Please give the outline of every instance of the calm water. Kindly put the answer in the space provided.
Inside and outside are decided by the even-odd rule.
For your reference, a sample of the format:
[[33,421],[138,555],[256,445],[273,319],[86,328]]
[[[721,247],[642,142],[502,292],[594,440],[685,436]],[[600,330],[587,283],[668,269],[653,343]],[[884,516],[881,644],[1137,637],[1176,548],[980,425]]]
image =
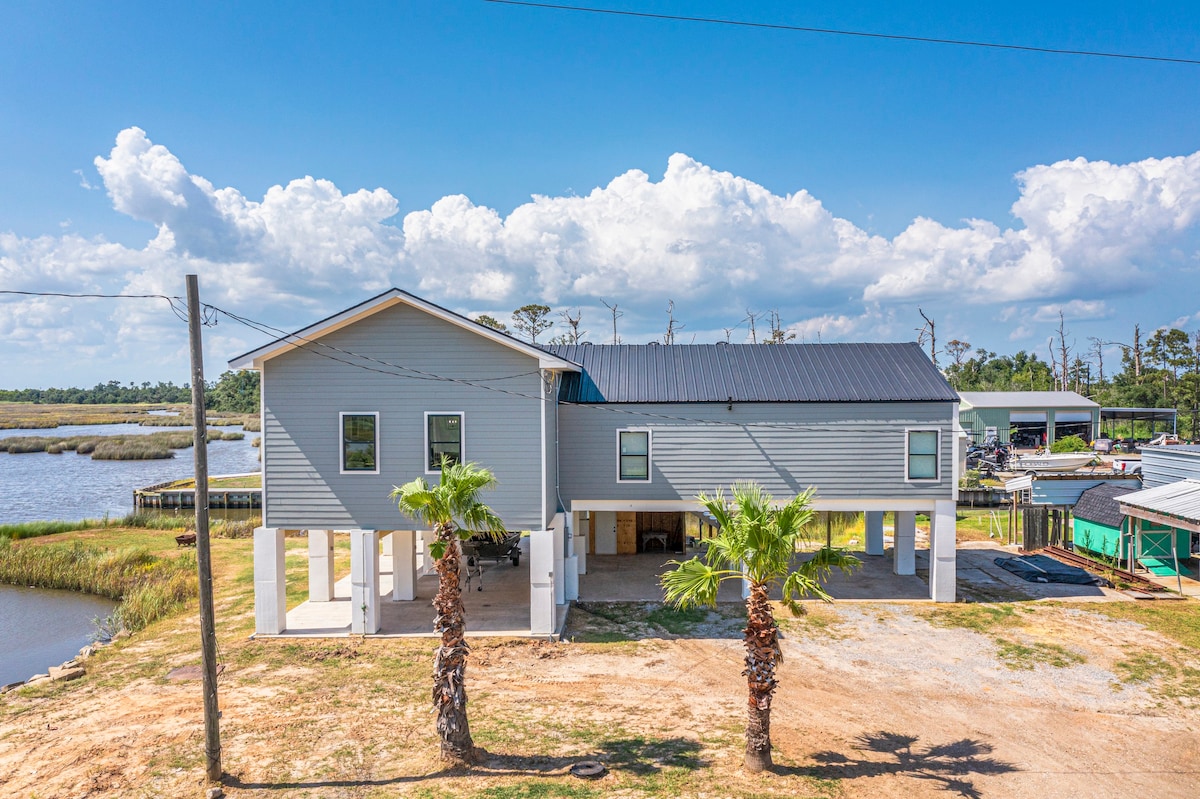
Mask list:
[[99,597],[72,592],[19,587],[0,584],[0,685],[21,681],[71,659],[81,648],[94,640],[98,631],[92,620],[108,616],[115,607],[113,602]]
[[[0,452],[0,524],[45,520],[67,520],[123,516],[132,512],[132,490],[158,483],[194,476],[193,450],[179,449],[173,459],[138,461],[102,461],[70,452],[54,455],[45,453],[11,454]],[[218,441],[208,444],[208,466],[210,475],[247,473],[259,471],[258,450],[250,444],[260,434],[248,433],[242,441]],[[191,428],[151,427],[126,424],[116,425],[64,426],[49,430],[0,430],[0,439],[15,436],[140,435],[160,431]],[[223,431],[239,430],[239,427],[222,427]]]

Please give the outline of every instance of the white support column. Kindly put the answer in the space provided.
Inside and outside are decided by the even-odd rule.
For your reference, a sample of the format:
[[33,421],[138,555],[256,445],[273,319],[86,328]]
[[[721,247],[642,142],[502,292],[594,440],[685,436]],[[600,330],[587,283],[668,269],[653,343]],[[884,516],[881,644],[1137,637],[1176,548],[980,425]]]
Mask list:
[[383,557],[394,557],[394,549],[395,539],[392,531],[383,531],[381,534],[381,546]]
[[255,634],[280,634],[286,629],[286,599],[284,533],[283,529],[259,527],[254,532]]
[[379,573],[379,543],[377,531],[356,529],[351,531],[351,633],[356,634],[373,634],[379,631],[380,610]]
[[577,560],[578,565],[577,572],[578,575],[587,575],[587,538],[586,534],[577,534],[573,535],[573,553]]
[[565,532],[565,541],[566,545],[564,563],[564,601],[573,601],[578,599],[579,579],[579,561],[575,549],[579,537],[573,535],[573,528],[569,526]]
[[388,539],[392,542],[391,549],[393,576],[393,586],[392,601],[412,600],[416,599],[416,587],[418,575],[417,566],[417,535],[415,531],[396,530],[392,532]]
[[551,635],[555,632],[556,612],[555,603],[554,544],[555,531],[547,530],[532,531],[529,538],[530,602],[530,627],[532,635]]
[[554,583],[554,598],[557,605],[566,604],[566,567],[565,563],[566,531],[562,529],[553,529]]
[[929,564],[930,562],[930,575],[929,579],[931,599],[936,602],[954,602],[956,598],[956,503],[952,500],[936,501],[931,519]]
[[884,555],[884,511],[865,511],[865,555],[880,556]]
[[898,575],[915,575],[915,512],[911,511],[895,511],[894,538],[894,573]]
[[333,531],[322,529],[309,529],[307,532],[308,538],[309,572],[309,601],[318,602],[328,602],[333,600],[335,583]]

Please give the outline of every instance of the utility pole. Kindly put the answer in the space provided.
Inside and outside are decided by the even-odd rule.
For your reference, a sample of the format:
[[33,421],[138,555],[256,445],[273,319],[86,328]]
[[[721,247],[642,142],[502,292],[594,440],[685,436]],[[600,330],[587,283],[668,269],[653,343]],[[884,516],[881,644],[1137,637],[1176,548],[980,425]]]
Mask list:
[[191,382],[194,428],[195,507],[201,631],[205,736],[206,776],[210,782],[219,782],[222,774],[219,727],[219,709],[217,691],[217,658],[212,586],[212,573],[209,530],[207,443],[200,308],[197,275],[186,275],[191,363]]

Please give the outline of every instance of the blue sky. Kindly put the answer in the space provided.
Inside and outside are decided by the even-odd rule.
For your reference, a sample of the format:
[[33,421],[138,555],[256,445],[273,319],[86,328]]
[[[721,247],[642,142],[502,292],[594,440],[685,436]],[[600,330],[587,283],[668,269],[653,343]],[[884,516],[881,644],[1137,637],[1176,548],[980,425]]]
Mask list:
[[[612,328],[602,301],[620,304],[623,340],[637,344],[662,335],[669,299],[684,325],[678,341],[743,340],[746,313],[776,310],[800,340],[913,340],[920,306],[938,322],[938,339],[960,338],[993,351],[1045,350],[1061,309],[1079,350],[1091,336],[1124,341],[1134,326],[1200,328],[1200,66],[1015,52],[588,14],[466,1],[374,5],[121,3],[105,6],[1,2],[0,12],[0,290],[182,294],[184,273],[198,272],[207,302],[291,330],[395,285],[470,316],[485,311],[501,318],[526,301],[580,309],[595,341]],[[596,3],[606,8],[897,34],[1200,59],[1200,5],[1193,3],[1008,3],[981,10],[962,3],[811,3],[629,2]],[[0,387],[92,384],[101,380],[187,380],[185,331],[163,303],[0,297]],[[215,376],[228,358],[263,342],[253,330],[225,323],[208,331],[207,371]]]

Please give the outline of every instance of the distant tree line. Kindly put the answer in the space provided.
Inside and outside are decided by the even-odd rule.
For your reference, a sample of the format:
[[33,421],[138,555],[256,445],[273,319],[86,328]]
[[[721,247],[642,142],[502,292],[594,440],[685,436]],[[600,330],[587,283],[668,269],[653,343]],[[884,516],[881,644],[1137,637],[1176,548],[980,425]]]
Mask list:
[[[112,380],[89,388],[64,388],[0,390],[0,401],[39,404],[69,404],[92,405],[117,404],[182,404],[191,402],[191,390],[189,384],[177,385],[170,381],[153,384],[149,382],[122,384],[118,381]],[[206,383],[206,408],[229,413],[257,413],[259,406],[259,373],[249,371],[227,371],[216,381]]]
[[[1060,316],[1059,327],[1048,342],[1048,359],[1040,360],[1037,355],[1022,350],[1013,355],[1002,355],[979,348],[972,351],[969,341],[951,340],[942,352],[952,360],[942,369],[949,382],[959,391],[998,391],[1073,390],[1105,407],[1126,407],[1173,409],[1177,411],[1179,433],[1195,439],[1200,437],[1200,330],[1191,334],[1177,328],[1163,327],[1144,337],[1140,324],[1135,324],[1128,340],[1120,341],[1091,337],[1087,348],[1079,348],[1066,331]],[[1111,357],[1115,348],[1120,354],[1119,364],[1106,361],[1106,353]]]

